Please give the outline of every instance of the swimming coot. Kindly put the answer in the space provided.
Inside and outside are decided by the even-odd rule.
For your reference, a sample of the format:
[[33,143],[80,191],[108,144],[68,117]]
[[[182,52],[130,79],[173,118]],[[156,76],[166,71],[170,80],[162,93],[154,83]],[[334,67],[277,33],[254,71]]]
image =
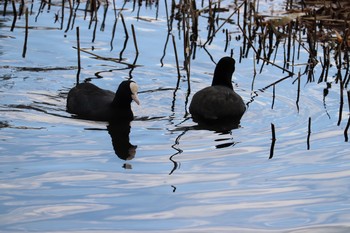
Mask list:
[[103,121],[111,121],[120,119],[127,120],[133,120],[133,113],[131,109],[131,103],[133,99],[139,105],[139,100],[137,95],[138,87],[134,81],[122,81],[115,94],[111,91],[102,89],[90,83],[82,83],[71,89],[68,94],[67,101],[67,110],[69,113],[76,114],[78,118],[90,120]]
[[193,119],[195,122],[212,123],[239,122],[246,109],[246,107],[241,97],[233,90],[232,81],[232,75],[235,69],[235,60],[230,57],[222,57],[215,68],[212,85],[201,90],[194,94],[189,109]]

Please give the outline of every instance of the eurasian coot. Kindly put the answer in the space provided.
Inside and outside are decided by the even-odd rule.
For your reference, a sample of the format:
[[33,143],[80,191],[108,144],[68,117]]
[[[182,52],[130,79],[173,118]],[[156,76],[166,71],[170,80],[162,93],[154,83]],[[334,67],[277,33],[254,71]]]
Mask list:
[[131,109],[131,103],[133,99],[138,105],[139,102],[137,94],[138,88],[137,84],[133,81],[122,81],[115,94],[111,91],[102,89],[91,83],[82,83],[71,89],[68,94],[67,101],[67,110],[69,113],[76,114],[78,118],[99,121],[111,121],[119,119],[128,120],[133,120],[133,113]]
[[222,57],[216,66],[213,78],[212,85],[201,90],[194,94],[189,109],[193,119],[195,122],[212,123],[239,122],[246,109],[246,107],[241,97],[233,90],[232,81],[232,75],[235,69],[235,60],[230,57]]

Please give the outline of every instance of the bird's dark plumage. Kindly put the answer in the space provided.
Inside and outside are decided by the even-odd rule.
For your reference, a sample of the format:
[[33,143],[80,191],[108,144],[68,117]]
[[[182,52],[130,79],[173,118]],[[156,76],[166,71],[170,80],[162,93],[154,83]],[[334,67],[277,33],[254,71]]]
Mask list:
[[119,86],[115,94],[111,91],[102,89],[90,83],[82,83],[71,89],[68,94],[67,101],[67,112],[77,115],[77,118],[100,121],[111,121],[120,119],[127,120],[133,120],[133,113],[131,109],[131,103],[133,99],[139,105],[139,101],[137,95],[137,86],[135,82],[131,81],[123,81]]
[[230,57],[223,57],[218,63],[215,69],[213,78],[212,85],[201,90],[194,94],[189,109],[190,112],[194,121],[199,122],[211,123],[232,122],[239,122],[246,109],[243,99],[233,90],[232,81],[232,75],[235,69],[235,60]]

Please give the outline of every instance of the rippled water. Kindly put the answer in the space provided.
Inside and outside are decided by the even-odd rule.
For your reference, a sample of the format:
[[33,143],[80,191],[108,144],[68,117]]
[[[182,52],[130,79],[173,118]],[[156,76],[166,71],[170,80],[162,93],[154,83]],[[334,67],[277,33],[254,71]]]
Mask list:
[[[25,16],[17,18],[15,29],[11,31],[13,17],[11,3],[7,7],[7,14],[0,17],[0,164],[1,168],[0,195],[0,232],[162,232],[166,230],[172,232],[348,232],[350,227],[350,186],[349,143],[345,142],[344,131],[350,111],[345,104],[342,122],[337,126],[339,106],[339,88],[335,83],[324,100],[322,95],[325,84],[301,82],[299,109],[296,103],[297,91],[296,77],[287,79],[275,86],[275,94],[272,88],[262,89],[285,75],[273,66],[265,66],[252,85],[253,67],[253,56],[238,61],[234,78],[237,91],[248,104],[248,110],[242,119],[240,128],[223,133],[202,129],[197,129],[187,113],[188,103],[194,92],[210,84],[215,65],[203,49],[198,48],[196,58],[191,63],[191,91],[189,97],[185,72],[177,90],[177,75],[173,47],[169,41],[163,67],[160,63],[168,30],[164,2],[159,2],[159,9],[154,5],[133,10],[133,2],[126,3],[123,12],[130,38],[122,57],[132,64],[136,55],[131,32],[131,23],[135,26],[139,54],[136,64],[140,65],[132,71],[133,78],[139,85],[141,106],[132,105],[136,118],[131,124],[130,143],[137,145],[135,157],[130,160],[122,160],[115,154],[106,123],[75,119],[65,112],[65,99],[68,91],[75,83],[77,69],[76,32],[75,27],[79,25],[81,46],[101,56],[118,58],[124,43],[124,30],[119,18],[111,48],[114,17],[113,8],[109,8],[103,31],[101,25],[103,8],[101,7],[94,43],[92,42],[94,24],[89,30],[89,19],[84,20],[84,3],[79,7],[73,26],[66,31],[68,16],[63,19],[63,30],[60,21],[55,23],[55,14],[61,14],[60,1],[38,13],[40,2],[35,0],[33,6],[27,3],[30,10],[28,46],[25,58],[22,58]],[[104,88],[112,90],[131,72],[125,65],[99,59],[82,52],[80,79],[96,77],[96,73],[104,78],[91,81]],[[228,54],[222,47],[224,35],[219,34],[208,49],[215,61]],[[235,55],[239,54],[241,40],[232,40],[229,45]],[[271,123],[275,126],[276,140],[271,160]],[[181,36],[175,32],[177,44],[181,49]],[[311,118],[311,132],[307,132]],[[116,1],[117,9],[123,5]],[[144,18],[137,20],[137,13]],[[231,13],[225,12],[223,18]],[[1,1],[0,8],[5,8]]]

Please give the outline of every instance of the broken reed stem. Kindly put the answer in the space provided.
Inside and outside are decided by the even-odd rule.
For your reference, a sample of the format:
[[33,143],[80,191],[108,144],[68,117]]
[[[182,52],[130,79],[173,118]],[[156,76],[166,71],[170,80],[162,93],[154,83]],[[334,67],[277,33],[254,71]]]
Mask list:
[[179,66],[178,57],[178,55],[176,45],[175,39],[174,35],[172,35],[172,40],[174,49],[176,64],[178,77],[178,81],[181,77],[180,70]]
[[134,28],[134,26],[135,25],[131,24],[132,33],[134,42],[134,44],[137,56],[139,53],[137,43],[136,36]]
[[76,85],[80,84],[79,83],[79,79],[81,68],[80,52],[80,36],[79,27],[76,27],[76,31],[77,43],[77,52],[78,64],[78,68],[76,76]]
[[[259,90],[263,91],[271,87],[272,86],[273,86],[279,83],[280,82],[285,81],[283,80],[287,80],[286,79],[291,77],[291,75],[287,75],[287,76],[280,79],[272,83],[267,86],[263,87],[265,88],[259,89]],[[254,78],[255,80],[255,75]]]
[[308,128],[307,143],[307,150],[311,149],[310,148],[310,143],[311,129],[311,117],[309,117],[308,122]]
[[[108,61],[115,62],[119,64],[122,64],[132,68],[133,67],[139,66],[138,65],[130,64],[132,63],[122,62],[124,61],[117,59],[119,58],[115,58],[103,57],[91,52],[87,51],[83,49],[80,49],[80,51],[93,56],[97,59]],[[78,49],[77,47],[73,46],[74,49]]]
[[274,123],[273,125],[271,122],[271,127],[272,137],[271,141],[272,139],[270,150],[270,154],[269,159],[272,159],[274,154],[274,148],[276,140],[275,129]]

